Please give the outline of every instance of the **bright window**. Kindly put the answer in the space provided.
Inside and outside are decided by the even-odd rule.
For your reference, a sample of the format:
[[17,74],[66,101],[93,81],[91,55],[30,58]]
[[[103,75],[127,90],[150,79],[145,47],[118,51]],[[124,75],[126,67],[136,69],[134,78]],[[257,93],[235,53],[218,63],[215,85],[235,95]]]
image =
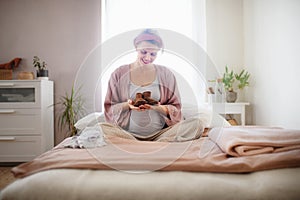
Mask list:
[[118,34],[135,29],[152,28],[168,29],[183,34],[196,42],[202,46],[202,48],[206,49],[206,29],[205,6],[205,0],[102,0],[102,17],[101,15],[102,23],[102,42]]
[[[204,51],[206,48],[206,35],[205,0],[102,0],[101,25],[102,43],[118,35],[132,30],[150,28],[163,29],[175,32],[183,35],[191,41],[200,46]],[[194,102],[198,103],[205,100],[206,88],[203,78],[195,75],[195,66],[191,66],[190,63],[205,56],[199,54],[191,48],[184,50],[191,57],[183,59],[177,52],[164,52],[155,62],[172,68],[176,72],[179,88],[182,92],[188,94],[181,94],[182,102],[192,102],[191,98],[194,96]],[[102,78],[102,92],[107,90],[107,82],[113,69],[123,64],[134,62],[136,56],[134,52],[121,57],[114,61]],[[205,66],[206,59],[202,59],[196,64],[198,68]],[[165,42],[174,43],[178,42],[165,37],[161,37]],[[105,92],[101,94],[104,100]],[[134,48],[132,43],[133,37],[130,45]]]

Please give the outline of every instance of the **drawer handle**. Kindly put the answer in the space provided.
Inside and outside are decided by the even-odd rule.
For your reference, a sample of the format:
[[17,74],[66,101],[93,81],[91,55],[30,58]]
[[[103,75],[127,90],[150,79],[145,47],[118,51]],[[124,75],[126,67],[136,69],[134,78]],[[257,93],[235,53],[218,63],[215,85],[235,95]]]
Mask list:
[[0,87],[12,87],[16,84],[13,83],[0,83]]
[[0,141],[14,141],[15,139],[15,137],[0,137]]
[[15,110],[11,109],[1,109],[0,112],[0,114],[10,114],[15,113]]

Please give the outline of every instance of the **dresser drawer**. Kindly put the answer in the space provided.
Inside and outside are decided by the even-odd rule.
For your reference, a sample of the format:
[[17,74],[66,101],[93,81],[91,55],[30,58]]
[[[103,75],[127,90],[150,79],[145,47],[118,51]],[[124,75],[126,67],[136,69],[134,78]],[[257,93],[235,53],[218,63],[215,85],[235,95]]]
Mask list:
[[7,136],[8,135],[40,135],[41,133],[42,125],[41,120],[41,110],[37,109],[4,109],[0,108],[0,136],[3,135]]
[[0,81],[0,107],[3,108],[39,108],[41,105],[41,96],[40,98],[41,90],[41,86],[40,82],[36,81],[20,81],[16,80],[14,81]]
[[0,136],[0,162],[18,162],[29,161],[33,159],[42,153],[41,142],[41,137],[39,136]]

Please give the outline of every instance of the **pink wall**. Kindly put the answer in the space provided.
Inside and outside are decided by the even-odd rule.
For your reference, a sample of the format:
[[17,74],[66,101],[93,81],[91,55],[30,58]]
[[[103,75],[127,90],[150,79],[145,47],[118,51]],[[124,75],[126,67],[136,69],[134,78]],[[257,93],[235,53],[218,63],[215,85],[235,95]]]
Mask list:
[[[87,55],[100,41],[100,0],[28,0],[0,0],[0,63],[5,63],[16,57],[20,57],[23,59],[19,68],[14,72],[14,76],[20,71],[36,71],[32,66],[32,59],[35,54],[47,62],[50,75],[49,78],[54,81],[55,87],[55,99],[57,99],[67,91],[69,92],[75,77],[77,70]],[[64,134],[56,128],[56,143],[63,139]]]

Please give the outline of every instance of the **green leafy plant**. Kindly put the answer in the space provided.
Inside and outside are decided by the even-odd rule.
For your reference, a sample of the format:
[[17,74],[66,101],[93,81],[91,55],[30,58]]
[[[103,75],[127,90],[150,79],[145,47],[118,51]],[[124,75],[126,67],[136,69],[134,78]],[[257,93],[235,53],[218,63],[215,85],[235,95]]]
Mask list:
[[239,89],[243,89],[244,87],[249,86],[249,82],[250,74],[244,70],[243,70],[239,73],[241,74],[235,74],[235,77],[238,82],[239,80],[238,87]]
[[61,97],[59,102],[57,104],[62,106],[62,109],[60,114],[58,118],[58,125],[60,129],[61,129],[67,125],[68,130],[69,132],[68,136],[73,136],[77,134],[77,130],[76,130],[75,126],[74,126],[78,119],[84,115],[85,110],[83,105],[84,101],[79,93],[79,90],[75,91],[74,86],[73,86],[71,90],[71,92],[69,95],[66,91],[65,96]]
[[38,56],[34,56],[33,59],[33,66],[39,70],[46,70],[46,65],[47,65],[45,61],[41,61],[39,57]]
[[247,71],[243,69],[238,75],[238,73],[234,73],[233,69],[232,71],[231,69],[230,72],[227,65],[225,68],[225,71],[223,75],[222,81],[224,85],[225,89],[225,90],[230,92],[234,91],[234,84],[236,80],[238,83],[238,89],[244,89],[244,87],[249,86],[249,81],[250,75]]
[[226,66],[225,69],[225,73],[223,74],[223,78],[222,80],[226,91],[234,91],[233,86],[233,84],[235,80],[235,76],[233,70],[229,71],[228,66]]

